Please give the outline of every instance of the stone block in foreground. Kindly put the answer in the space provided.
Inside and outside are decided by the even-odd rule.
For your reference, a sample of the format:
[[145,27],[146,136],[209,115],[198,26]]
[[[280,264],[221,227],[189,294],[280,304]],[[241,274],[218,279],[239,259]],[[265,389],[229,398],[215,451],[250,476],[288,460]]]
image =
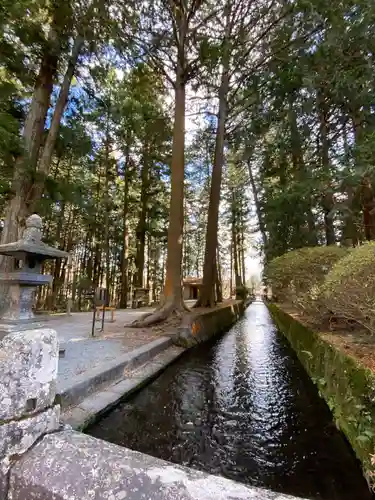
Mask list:
[[59,419],[60,415],[60,406],[53,406],[56,389],[56,380],[58,360],[57,334],[54,330],[48,329],[26,330],[6,335],[0,342],[0,500],[8,498],[8,474],[12,465],[40,439],[47,433],[57,431],[60,427]]
[[65,431],[45,436],[42,441],[20,459],[10,473],[9,500],[105,500],[242,500],[246,499],[257,500],[290,500],[294,498],[269,491],[245,486],[224,478],[213,476],[181,466],[173,465],[165,461],[72,431]]
[[17,421],[11,421],[0,425],[0,500],[8,499],[8,473],[14,463],[31,447],[45,434],[50,432],[57,431],[60,427],[59,419],[60,415],[60,407],[56,406],[36,415]]
[[5,421],[31,415],[51,406],[55,398],[58,361],[58,354],[57,333],[51,329],[38,329],[36,330],[27,330],[9,334],[0,341],[0,421]]

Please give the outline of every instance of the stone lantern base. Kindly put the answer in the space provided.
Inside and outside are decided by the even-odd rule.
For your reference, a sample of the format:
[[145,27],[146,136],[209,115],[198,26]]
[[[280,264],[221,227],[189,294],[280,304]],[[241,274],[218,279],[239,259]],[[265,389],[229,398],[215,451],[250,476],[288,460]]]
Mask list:
[[[2,314],[0,320],[0,338],[11,332],[29,329],[41,328],[41,318],[35,318],[32,308],[36,289],[34,276],[30,279],[31,283],[28,283],[26,273],[13,272],[15,273],[8,273],[6,276],[0,275],[0,279],[4,284],[1,296],[1,306]],[[49,284],[51,276],[42,276],[44,282]],[[24,282],[19,283],[20,278]]]

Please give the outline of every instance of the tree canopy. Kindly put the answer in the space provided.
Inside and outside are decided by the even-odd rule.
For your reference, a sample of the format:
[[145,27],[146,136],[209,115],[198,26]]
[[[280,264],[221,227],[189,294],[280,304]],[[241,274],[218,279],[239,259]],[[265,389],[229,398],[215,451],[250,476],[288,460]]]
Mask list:
[[[113,0],[5,0],[0,7],[0,203],[2,225],[1,242],[16,241],[28,215],[36,211],[44,218],[46,241],[71,253],[71,260],[46,265],[54,276],[54,285],[37,295],[40,308],[64,307],[69,296],[78,310],[87,307],[83,291],[90,286],[106,286],[112,303],[126,308],[136,288],[146,288],[159,309],[148,321],[158,321],[185,310],[182,282],[191,276],[202,280],[199,305],[210,306],[255,281],[246,268],[250,247],[255,245],[265,261],[305,246],[332,245],[353,246],[375,238],[374,166],[375,162],[375,6],[372,2],[344,0],[332,3],[315,0],[160,0],[153,2]],[[7,257],[0,262],[4,270],[12,264]]]

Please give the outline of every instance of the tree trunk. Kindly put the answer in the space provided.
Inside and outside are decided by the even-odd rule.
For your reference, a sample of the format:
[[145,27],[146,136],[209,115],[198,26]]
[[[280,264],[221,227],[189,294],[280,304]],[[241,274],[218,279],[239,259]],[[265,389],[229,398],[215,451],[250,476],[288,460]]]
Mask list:
[[223,49],[221,82],[219,92],[219,100],[218,123],[216,134],[215,148],[208,213],[206,235],[206,243],[204,260],[203,277],[201,292],[200,296],[196,304],[197,307],[214,307],[215,303],[215,283],[217,275],[217,266],[216,259],[218,236],[218,225],[220,198],[222,177],[222,169],[224,161],[224,149],[226,122],[228,109],[227,98],[229,87],[229,67],[230,57],[229,46],[230,24],[230,11],[228,3],[226,6],[226,26],[225,37],[223,41]]
[[233,259],[233,245],[231,242],[230,247],[230,292],[229,296],[230,300],[232,298],[233,286],[233,264],[234,266]]
[[[61,286],[60,275],[61,259],[59,259],[55,262],[54,273],[54,277],[52,285],[52,289],[51,294],[49,300],[48,309],[53,311],[56,307],[56,302],[59,290]],[[56,232],[56,238],[55,238],[58,243],[59,248],[65,249],[61,244],[61,235],[65,214],[66,201],[64,200],[61,205],[59,217]],[[86,245],[85,250],[86,252]]]
[[130,167],[129,154],[130,156],[129,147],[129,141],[128,141],[125,158],[124,187],[123,216],[123,246],[121,268],[121,287],[120,308],[127,308],[128,294],[128,269],[129,237],[128,221],[129,199],[129,181]]
[[[102,257],[101,252],[101,244],[100,246],[101,235],[98,234],[99,230],[98,221],[98,210],[95,214],[94,226],[94,230],[95,248],[93,266],[93,284],[95,288],[99,286],[100,281],[101,267],[101,261]],[[96,188],[95,199],[96,205],[98,208],[99,203],[101,188],[101,175],[100,166],[99,164],[97,171],[98,178]]]
[[[300,208],[296,207],[305,218],[302,225],[298,218],[298,212],[295,226],[294,237],[294,247],[299,248],[305,246],[306,243],[312,247],[318,244],[314,217],[311,208],[312,204],[309,196],[303,198]],[[291,141],[291,154],[293,167],[296,181],[301,183],[306,182],[306,174],[300,134],[298,127],[296,115],[293,105],[294,97],[291,93],[289,96],[289,104],[288,115],[290,127]],[[302,231],[303,225],[306,229],[307,224],[307,231]],[[305,233],[305,239],[303,236]]]
[[[1,244],[16,241],[20,236],[19,231],[27,214],[27,208],[26,204],[33,174],[35,169],[42,140],[45,122],[50,103],[60,50],[60,45],[55,27],[56,21],[54,18],[43,53],[39,72],[29,110],[25,122],[23,134],[23,153],[15,162],[12,186],[13,195],[5,211],[4,227],[1,236]],[[11,260],[0,256],[0,268],[5,271],[11,268]]]
[[136,255],[135,259],[136,271],[134,275],[134,286],[143,288],[143,281],[145,257],[146,220],[147,214],[149,179],[149,169],[148,146],[146,143],[143,158],[143,164],[141,174],[141,209],[136,230],[136,236],[137,240],[136,247]]
[[258,190],[255,181],[251,166],[251,161],[250,157],[247,161],[249,175],[250,183],[252,190],[254,203],[257,216],[258,220],[259,228],[262,238],[264,248],[266,254],[267,244],[267,235],[260,203],[259,199]]
[[184,199],[184,213],[183,244],[183,256],[182,275],[183,279],[187,276],[189,276],[188,268],[189,248],[189,234],[187,228],[187,219],[186,200],[186,196]]
[[[61,294],[61,290],[65,281],[65,276],[66,260],[58,259],[54,265],[53,281],[51,294],[49,298],[48,307],[49,310],[57,310],[57,302]],[[62,201],[61,210],[57,226],[55,239],[58,243],[58,247],[66,251],[70,251],[71,249],[67,243],[67,233],[65,230],[63,238],[61,234],[63,230],[64,223],[67,222],[67,228],[71,228],[74,220],[77,215],[76,211],[72,209],[69,212],[69,204],[67,209],[68,214],[67,221],[65,218],[67,201]],[[87,244],[84,244],[84,255],[83,259],[86,265]],[[70,172],[68,170],[68,177]]]
[[164,290],[164,300],[165,304],[172,304],[177,309],[183,309],[181,268],[182,264],[183,203],[184,195],[184,147],[185,125],[185,83],[183,80],[182,70],[177,76],[175,94],[175,112],[172,153],[171,180],[171,189],[170,210],[168,234],[167,248],[166,279]]
[[240,249],[241,255],[242,277],[242,282],[245,287],[246,281],[246,275],[245,254],[245,236],[244,219],[244,215],[243,202],[242,204],[240,216],[240,239],[241,245]]
[[160,247],[159,242],[155,241],[155,244],[153,248],[154,249],[152,254],[153,260],[153,268],[152,279],[153,285],[152,302],[153,304],[157,302],[158,298],[158,271],[159,267],[160,251]]
[[175,86],[175,108],[173,134],[171,170],[171,191],[167,248],[166,271],[166,276],[163,296],[158,309],[153,313],[134,323],[134,326],[147,326],[165,320],[170,314],[183,312],[186,308],[183,300],[182,289],[182,248],[184,217],[184,156],[185,122],[185,101],[186,85],[184,72],[179,57],[178,59]]
[[117,275],[117,265],[119,254],[118,247],[116,246],[114,250],[114,253],[111,266],[111,275],[110,279],[111,283],[111,294],[109,298],[111,304],[115,307],[117,307],[118,299],[118,291],[116,275]]
[[[171,190],[167,246],[166,277],[163,296],[159,308],[152,314],[134,323],[134,326],[147,326],[164,320],[172,314],[179,315],[188,308],[184,305],[182,290],[182,269],[184,214],[184,169],[185,128],[186,84],[192,75],[193,65],[189,64],[189,57],[187,50],[191,33],[189,33],[189,23],[200,7],[200,3],[193,2],[190,6],[185,5],[171,5],[170,12],[176,52],[174,89],[175,93],[173,134],[171,166]],[[164,66],[164,57],[160,65]]]
[[232,237],[233,259],[234,267],[235,285],[236,289],[242,286],[241,278],[239,269],[238,252],[238,247],[237,242],[238,236],[237,232],[236,209],[236,198],[234,192],[232,194]]
[[367,241],[374,240],[375,238],[375,198],[373,189],[372,184],[371,176],[367,174],[362,176],[360,187],[360,195],[363,214],[363,221],[365,237]]
[[93,241],[94,233],[93,229],[92,224],[89,226],[89,230],[87,233],[86,240],[86,244],[88,248],[88,255],[86,273],[89,280],[92,281],[93,275],[93,249],[94,245]]
[[105,200],[104,223],[104,248],[106,269],[105,270],[105,278],[107,293],[109,297],[110,293],[111,287],[110,266],[110,246],[109,223],[109,215],[110,207],[109,192],[110,170],[110,159],[109,155],[110,145],[109,128],[108,130],[109,122],[109,112],[108,110],[107,123],[106,139],[105,150],[105,181],[104,192]]
[[[365,239],[368,241],[375,239],[375,199],[372,184],[372,179],[368,172],[365,172],[361,179],[358,191],[361,203],[363,222],[363,227],[365,235]],[[360,148],[363,142],[365,135],[365,124],[364,113],[354,98],[350,104],[350,111],[355,141],[354,160],[355,158],[355,167],[358,167],[361,163]]]
[[321,144],[320,151],[322,169],[324,174],[324,185],[325,183],[324,191],[322,195],[322,203],[324,215],[324,220],[326,240],[326,245],[332,245],[336,243],[336,240],[333,219],[330,215],[335,203],[334,199],[333,190],[331,183],[331,174],[329,156],[328,122],[329,117],[328,114],[327,104],[325,100],[324,92],[320,89],[317,90],[317,103],[320,125],[320,140]]
[[352,185],[346,185],[347,202],[346,202],[348,209],[345,214],[344,218],[343,241],[344,245],[351,247],[355,247],[359,244],[358,231],[356,225],[354,221],[354,190]]
[[[347,210],[344,216],[343,241],[344,245],[351,247],[356,247],[359,242],[358,231],[355,222],[355,216],[357,215],[357,211],[354,205],[354,188],[349,182],[344,185],[347,198],[346,204],[347,206]],[[350,151],[348,142],[347,131],[347,127],[346,116],[343,121],[342,130],[342,135],[344,147],[345,159],[345,163],[349,165],[350,157]]]
[[152,281],[152,249],[151,251],[152,240],[150,232],[148,232],[147,237],[147,263],[146,284],[146,289],[148,290],[148,294],[149,304],[150,302],[151,304],[153,295],[152,290],[153,285],[154,285]]
[[66,106],[72,79],[74,74],[79,55],[83,45],[83,37],[77,36],[74,43],[68,65],[55,107],[50,127],[39,163],[37,172],[38,176],[35,181],[28,200],[29,212],[33,212],[43,193],[45,179],[48,175],[54,149],[60,126],[61,119]]
[[223,301],[222,280],[221,269],[221,265],[219,252],[219,248],[217,249],[216,264],[216,274],[217,272],[216,281],[216,301],[219,303]]

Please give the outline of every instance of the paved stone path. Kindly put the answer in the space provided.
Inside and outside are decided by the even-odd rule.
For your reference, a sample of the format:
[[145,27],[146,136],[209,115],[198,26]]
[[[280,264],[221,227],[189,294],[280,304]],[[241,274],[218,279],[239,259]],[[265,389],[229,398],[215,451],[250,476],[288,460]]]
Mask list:
[[43,322],[43,326],[50,327],[57,331],[59,340],[65,349],[65,357],[59,359],[58,380],[58,385],[65,385],[73,380],[75,376],[107,363],[136,348],[152,341],[160,336],[160,332],[149,329],[141,329],[125,328],[125,326],[141,316],[146,312],[151,312],[152,308],[143,308],[136,310],[116,310],[115,315],[115,322],[110,322],[110,313],[106,313],[104,332],[101,332],[101,319],[95,322],[95,337],[91,337],[92,319],[92,312],[82,313],[74,313],[70,316],[64,315],[53,316],[47,321]]
[[[146,307],[135,310],[131,309],[115,310],[115,322],[110,321],[111,316],[110,312],[106,312],[104,331],[101,333],[101,318],[95,322],[95,330],[94,337],[92,337],[92,312],[73,313],[69,316],[65,314],[57,315],[52,315],[46,319],[39,319],[42,326],[56,330],[60,344],[65,348],[65,357],[59,359],[57,391],[73,384],[76,376],[87,372],[88,377],[91,370],[102,367],[106,369],[109,364],[126,353],[144,345],[148,344],[162,336],[168,335],[166,325],[160,325],[150,328],[128,328],[124,327],[148,312],[152,312],[154,308]],[[187,301],[187,306],[193,306],[194,301]],[[173,330],[173,326],[169,326],[169,334]]]

